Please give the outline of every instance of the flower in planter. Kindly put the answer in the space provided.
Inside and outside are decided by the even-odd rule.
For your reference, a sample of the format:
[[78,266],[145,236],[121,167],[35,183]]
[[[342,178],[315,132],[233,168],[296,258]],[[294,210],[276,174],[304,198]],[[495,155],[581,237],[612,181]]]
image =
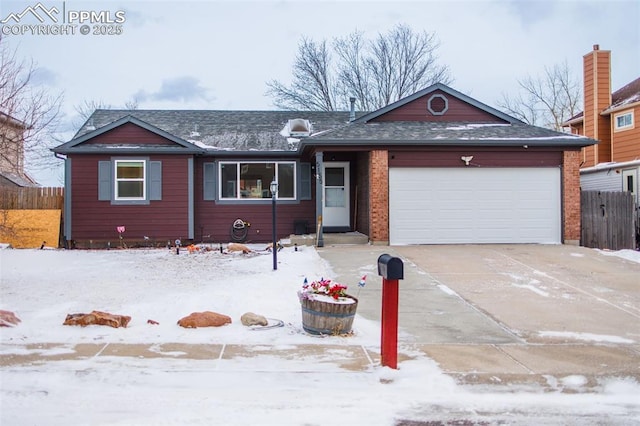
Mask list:
[[359,301],[346,293],[347,286],[324,278],[310,283],[305,279],[302,289],[298,291],[301,307],[303,329],[310,334],[319,335],[339,335],[350,334],[353,321]]
[[306,277],[299,295],[300,299],[314,299],[316,295],[327,296],[337,301],[347,296],[346,292],[347,286],[336,282],[332,282],[332,280],[322,278],[319,280],[308,283]]

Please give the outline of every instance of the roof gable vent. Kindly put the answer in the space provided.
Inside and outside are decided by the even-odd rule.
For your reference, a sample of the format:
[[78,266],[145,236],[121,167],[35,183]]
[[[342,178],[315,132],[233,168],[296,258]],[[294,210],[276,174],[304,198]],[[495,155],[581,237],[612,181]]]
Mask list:
[[435,116],[439,116],[443,115],[447,112],[448,108],[448,99],[444,95],[440,94],[434,94],[427,100],[427,108],[430,113]]
[[302,137],[309,136],[312,131],[312,126],[309,120],[297,118],[298,119],[292,119],[288,121],[289,132],[289,136],[294,137]]

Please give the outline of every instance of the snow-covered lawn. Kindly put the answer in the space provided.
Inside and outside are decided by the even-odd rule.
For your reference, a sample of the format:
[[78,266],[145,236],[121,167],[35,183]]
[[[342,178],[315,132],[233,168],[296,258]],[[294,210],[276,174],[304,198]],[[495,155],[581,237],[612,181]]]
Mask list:
[[[217,251],[189,254],[185,248],[178,255],[166,249],[93,251],[35,250],[2,250],[2,309],[14,311],[22,320],[20,327],[2,331],[2,343],[18,343],[49,342],[83,343],[100,341],[126,343],[159,343],[168,342],[201,343],[221,342],[231,344],[268,344],[327,343],[305,334],[302,329],[297,291],[301,289],[305,278],[309,280],[332,277],[330,267],[319,257],[313,248],[301,248],[298,252],[288,248],[278,252],[278,271],[272,271],[272,254],[267,252],[221,254]],[[127,329],[114,329],[107,327],[89,327],[82,329],[60,326],[68,313],[89,312],[94,310],[132,316]],[[177,326],[176,321],[191,312],[212,311],[231,316],[233,323],[225,327],[195,331]],[[285,327],[264,332],[253,331],[241,325],[239,317],[248,311],[284,322]],[[379,325],[359,318],[357,322],[359,332],[348,340],[348,344],[375,344],[379,339]],[[156,321],[159,325],[146,324],[149,319]],[[353,288],[357,288],[358,277],[354,277]],[[329,340],[344,342],[343,337]]]
[[[312,248],[302,247],[298,252],[289,247],[278,253],[278,270],[273,272],[271,254],[221,254],[216,251],[195,254],[153,249],[96,251],[34,250],[0,250],[0,309],[13,311],[23,320],[18,327],[0,329],[0,357],[32,353],[48,356],[46,343],[56,343],[55,349],[83,344],[148,344],[160,351],[171,343],[187,344],[250,345],[257,354],[221,359],[187,359],[169,356],[150,358],[105,356],[0,367],[0,425],[142,424],[308,425],[392,425],[400,419],[489,422],[511,424],[640,424],[640,386],[634,380],[621,378],[603,381],[597,392],[583,392],[583,377],[556,378],[569,393],[544,392],[540,389],[470,389],[459,386],[431,360],[402,346],[401,351],[410,360],[401,360],[397,371],[374,364],[367,369],[353,370],[340,366],[346,352],[355,348],[378,350],[381,325],[356,315],[352,337],[315,337],[303,333],[297,292],[305,279],[333,278],[331,268]],[[62,326],[66,314],[99,310],[133,317],[127,328]],[[229,315],[234,323],[219,328],[183,329],[175,321],[192,312],[207,310]],[[284,327],[255,331],[241,325],[240,316],[246,312],[254,312],[284,323]],[[300,345],[314,345],[319,350],[290,359],[268,352],[276,349],[289,350]],[[347,284],[355,293],[360,277],[355,277]]]

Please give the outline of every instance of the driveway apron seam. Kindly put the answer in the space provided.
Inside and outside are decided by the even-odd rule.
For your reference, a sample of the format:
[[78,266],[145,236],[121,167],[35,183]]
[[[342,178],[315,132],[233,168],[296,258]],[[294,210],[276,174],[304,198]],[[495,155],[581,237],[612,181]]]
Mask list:
[[502,347],[498,345],[492,345],[494,348],[507,357],[523,368],[527,370],[530,374],[535,374],[535,371],[534,371],[520,361],[510,354],[502,349]]

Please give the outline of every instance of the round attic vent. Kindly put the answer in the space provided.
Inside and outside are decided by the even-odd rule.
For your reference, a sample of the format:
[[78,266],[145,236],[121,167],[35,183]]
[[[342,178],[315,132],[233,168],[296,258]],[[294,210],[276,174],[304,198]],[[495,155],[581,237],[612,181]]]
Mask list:
[[437,116],[443,115],[447,112],[448,108],[448,102],[447,98],[443,95],[439,94],[433,94],[427,102],[427,108],[430,113]]

